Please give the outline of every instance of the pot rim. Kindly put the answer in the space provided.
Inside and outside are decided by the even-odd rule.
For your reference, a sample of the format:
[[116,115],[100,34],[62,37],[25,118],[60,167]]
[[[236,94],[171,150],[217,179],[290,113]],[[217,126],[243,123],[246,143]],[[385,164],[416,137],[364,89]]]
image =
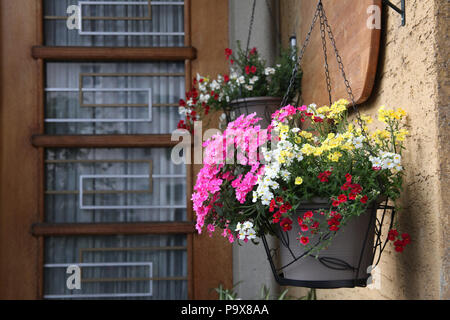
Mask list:
[[230,103],[230,105],[236,104],[244,102],[263,101],[282,101],[282,98],[280,97],[266,96],[256,96],[258,97],[241,98],[232,100]]

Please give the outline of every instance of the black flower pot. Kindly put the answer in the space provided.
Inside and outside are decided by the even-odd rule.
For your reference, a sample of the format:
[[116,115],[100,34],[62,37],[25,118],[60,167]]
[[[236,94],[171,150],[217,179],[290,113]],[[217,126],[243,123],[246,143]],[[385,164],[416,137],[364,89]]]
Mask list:
[[243,98],[231,101],[229,105],[230,107],[230,113],[232,113],[231,117],[233,120],[243,114],[247,115],[256,112],[257,117],[263,118],[260,123],[262,128],[267,128],[271,121],[271,115],[279,108],[283,98],[275,97],[262,96],[262,97]]
[[[374,257],[376,245],[380,245],[381,227],[377,223],[377,211],[380,207],[379,202],[374,203],[368,207],[367,211],[357,217],[353,218],[336,232],[328,246],[317,253],[313,254],[310,248],[325,240],[317,235],[311,236],[309,246],[301,245],[297,239],[299,237],[300,227],[297,222],[297,217],[308,211],[313,211],[315,220],[325,219],[314,210],[330,208],[328,201],[319,199],[318,200],[303,204],[292,218],[294,222],[290,231],[284,232],[277,225],[275,231],[279,240],[279,248],[269,248],[264,236],[263,241],[275,278],[280,285],[319,288],[366,287]],[[386,210],[386,205],[383,215],[383,220]]]

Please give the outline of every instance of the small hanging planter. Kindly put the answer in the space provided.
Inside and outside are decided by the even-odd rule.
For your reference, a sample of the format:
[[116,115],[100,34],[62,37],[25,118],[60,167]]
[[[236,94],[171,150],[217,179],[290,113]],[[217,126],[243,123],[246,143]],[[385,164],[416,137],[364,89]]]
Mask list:
[[271,116],[280,106],[283,98],[279,97],[262,96],[260,97],[242,98],[231,101],[229,105],[230,109],[230,118],[234,120],[239,116],[243,114],[247,115],[252,113],[256,113],[256,116],[262,119],[260,123],[262,127],[266,128],[270,123],[271,119]]
[[[337,234],[330,233],[324,236],[315,235],[307,240],[314,245],[309,249],[299,244],[298,235],[301,231],[301,225],[294,223],[292,229],[287,232],[282,230],[280,226],[276,225],[273,231],[279,241],[277,247],[270,248],[265,236],[263,234],[262,239],[272,271],[277,282],[283,286],[294,286],[325,289],[340,288],[366,287],[371,271],[379,261],[374,261],[376,253],[380,256],[386,243],[381,242],[381,228],[387,209],[393,210],[393,208],[377,202],[367,208],[366,212],[352,219]],[[326,218],[321,213],[331,210],[327,199],[314,199],[310,202],[301,205],[293,216],[293,220],[302,219],[305,213],[313,212],[312,219],[321,222]],[[332,236],[334,237],[328,246],[315,255],[311,251]],[[381,221],[377,219],[377,209],[384,209]],[[391,220],[391,227],[394,216],[392,211]]]

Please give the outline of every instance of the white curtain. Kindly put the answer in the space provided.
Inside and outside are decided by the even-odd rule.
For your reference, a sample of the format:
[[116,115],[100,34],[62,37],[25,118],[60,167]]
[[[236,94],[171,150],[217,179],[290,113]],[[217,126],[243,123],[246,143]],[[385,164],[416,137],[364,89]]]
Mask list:
[[[140,148],[86,149],[47,149],[45,153],[46,194],[45,199],[46,221],[53,223],[80,223],[158,221],[186,221],[186,174],[184,165],[176,166],[170,160],[170,148],[144,149]],[[46,134],[165,134],[174,130],[180,117],[176,107],[166,105],[175,104],[184,96],[184,62],[108,63],[49,62],[46,66]],[[45,241],[45,298],[112,299],[187,299],[187,256],[185,235],[150,235],[134,236],[117,236],[48,237]],[[180,35],[125,35],[80,35],[78,30],[68,30],[64,17],[68,6],[78,4],[77,0],[45,0],[45,44],[49,46],[83,46],[136,47],[183,46],[184,36]],[[83,30],[99,32],[183,32],[183,6],[152,5],[152,21],[84,20]],[[148,13],[147,6],[102,5],[85,7],[82,17],[145,17]],[[68,264],[81,264],[82,275],[81,290],[69,290],[66,285]],[[149,116],[148,102],[152,102],[151,121],[145,121]],[[81,187],[80,176],[88,176]],[[80,208],[80,192],[82,196],[82,205],[90,209]]]

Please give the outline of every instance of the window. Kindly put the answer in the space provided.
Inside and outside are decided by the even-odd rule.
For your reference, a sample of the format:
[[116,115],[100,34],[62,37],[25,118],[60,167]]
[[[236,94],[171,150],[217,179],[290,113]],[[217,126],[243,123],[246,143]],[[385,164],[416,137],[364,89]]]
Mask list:
[[[57,230],[63,223],[67,231],[58,236],[47,233],[44,242],[44,299],[102,299],[188,299],[188,232],[167,233],[169,226],[179,223],[188,228],[186,168],[172,164],[170,157],[170,133],[175,129],[179,118],[177,101],[185,94],[185,61],[148,61],[132,62],[132,56],[127,62],[101,61],[71,61],[70,55],[62,61],[45,61],[44,137],[49,141],[56,138],[73,137],[63,148],[45,147],[44,157],[45,183],[44,195],[45,221],[40,227]],[[175,47],[184,45],[184,1],[67,1],[45,0],[44,5],[44,43],[48,46],[124,47],[123,56],[127,56],[130,47]],[[81,289],[69,289],[66,285],[66,268],[70,265],[79,265],[81,272]],[[66,26],[67,16],[63,15],[72,4],[77,6],[79,28],[70,30]],[[157,140],[166,146],[135,148],[132,140],[143,135]],[[80,135],[89,140],[108,135],[108,147],[99,143],[90,147],[80,146],[73,143]],[[135,229],[121,235],[112,230],[106,234],[97,231],[104,227],[109,228],[112,222],[117,228],[131,226]],[[156,234],[142,234],[142,223],[151,223],[159,222]],[[75,230],[94,226],[88,236]],[[119,147],[114,142],[124,137]]]

